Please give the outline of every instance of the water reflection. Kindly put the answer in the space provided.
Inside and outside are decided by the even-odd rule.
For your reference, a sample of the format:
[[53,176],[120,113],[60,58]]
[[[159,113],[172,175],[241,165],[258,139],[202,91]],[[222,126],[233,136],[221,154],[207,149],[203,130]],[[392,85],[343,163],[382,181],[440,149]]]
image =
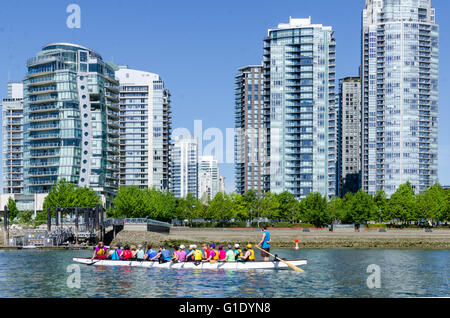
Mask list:
[[[70,274],[66,271],[74,256],[90,256],[91,251],[0,251],[0,297],[107,297],[174,298],[189,297],[204,298],[208,297],[245,298],[287,297],[291,298],[306,297],[432,297],[450,295],[448,283],[450,251],[398,250],[335,250],[280,250],[275,252],[285,258],[308,258],[308,265],[304,266],[305,272],[262,270],[241,271],[225,270],[214,271],[181,269],[177,270],[124,267],[89,266],[81,265],[81,289],[71,289],[67,287],[66,280]],[[365,271],[370,264],[378,264],[381,269],[382,289],[369,289],[365,283],[369,274]]]

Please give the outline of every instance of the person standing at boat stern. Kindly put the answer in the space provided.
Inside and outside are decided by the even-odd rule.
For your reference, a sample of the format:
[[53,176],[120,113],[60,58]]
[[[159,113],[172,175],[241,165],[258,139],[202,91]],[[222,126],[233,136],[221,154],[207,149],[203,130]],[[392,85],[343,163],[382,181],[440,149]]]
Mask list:
[[270,247],[271,237],[270,233],[267,229],[267,226],[265,225],[262,226],[263,235],[261,240],[258,246],[262,248],[265,251],[261,251],[261,257],[263,257],[265,262],[269,262],[270,260],[269,256],[271,256],[267,253],[270,253]]

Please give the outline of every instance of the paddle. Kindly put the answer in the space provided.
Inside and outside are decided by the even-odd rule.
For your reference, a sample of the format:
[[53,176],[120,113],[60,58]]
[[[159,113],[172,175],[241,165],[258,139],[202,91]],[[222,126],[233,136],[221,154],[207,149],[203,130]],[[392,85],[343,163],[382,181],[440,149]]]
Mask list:
[[87,264],[87,266],[91,266],[103,260],[97,260],[96,263],[93,259],[92,262],[93,263]]
[[276,260],[277,259],[282,262],[284,263],[292,269],[296,271],[300,271],[302,272],[304,271],[300,268],[296,267],[296,266],[285,261],[264,250],[257,245],[255,245],[256,248],[266,253],[271,256]]

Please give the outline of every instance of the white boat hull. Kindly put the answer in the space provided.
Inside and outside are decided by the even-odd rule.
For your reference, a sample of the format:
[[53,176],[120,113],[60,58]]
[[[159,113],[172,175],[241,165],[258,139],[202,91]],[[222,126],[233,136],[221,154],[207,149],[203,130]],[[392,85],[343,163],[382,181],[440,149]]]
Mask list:
[[[227,270],[240,270],[263,269],[270,269],[274,270],[283,269],[289,269],[288,265],[282,262],[236,262],[214,263],[212,264],[208,262],[196,265],[192,262],[173,263],[171,262],[160,264],[158,262],[144,261],[126,261],[104,260],[92,260],[88,258],[73,258],[73,261],[81,264],[97,266],[111,266],[132,267],[155,268],[178,269],[189,269],[212,270],[226,269]],[[296,266],[306,265],[308,260],[288,260],[289,263]]]

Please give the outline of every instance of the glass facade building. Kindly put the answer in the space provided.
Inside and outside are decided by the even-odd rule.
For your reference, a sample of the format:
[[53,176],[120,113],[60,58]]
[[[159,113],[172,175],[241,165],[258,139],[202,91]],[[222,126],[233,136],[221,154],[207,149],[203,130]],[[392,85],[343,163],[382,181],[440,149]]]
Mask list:
[[4,99],[2,104],[3,120],[2,126],[3,128],[3,142],[2,151],[3,161],[3,174],[2,178],[3,182],[3,193],[8,194],[23,194],[23,83],[8,83],[8,97]]
[[265,41],[263,67],[264,71],[264,105],[265,113],[270,172],[266,179],[271,191],[277,193],[289,191],[299,200],[314,191],[328,197],[336,196],[337,150],[336,146],[337,130],[335,96],[335,41],[332,28],[318,24],[311,24],[311,19],[291,19],[288,24],[280,24],[278,28],[269,30]]
[[104,62],[99,54],[82,46],[66,43],[56,43],[45,46],[37,56],[28,60],[28,72],[24,82],[24,194],[48,193],[57,180],[63,178],[70,182],[82,187],[88,186],[105,197],[107,206],[118,191],[119,159],[119,83],[116,79],[112,66]]
[[438,76],[439,54],[439,29],[435,21],[435,10],[431,6],[431,0],[366,0],[366,6],[363,11],[362,24],[362,64],[361,68],[362,90],[362,188],[370,194],[374,194],[382,188],[389,196],[395,192],[399,185],[409,181],[416,192],[420,192],[438,181]]
[[198,198],[205,202],[213,199],[221,191],[220,180],[220,171],[218,165],[218,161],[212,156],[199,156],[198,169]]
[[235,172],[236,188],[237,192],[243,195],[249,190],[254,190],[261,195],[265,191],[264,173],[265,165],[267,161],[265,148],[266,132],[264,128],[264,123],[263,76],[263,67],[261,66],[247,66],[239,69],[239,73],[236,77],[235,85],[235,126],[236,130],[235,145]]
[[129,69],[124,66],[117,66],[116,75],[120,83],[120,186],[137,186],[141,188],[154,188],[161,191],[169,190],[170,156],[170,144],[172,119],[171,115],[170,94],[159,75],[142,71]]
[[360,188],[361,150],[361,82],[359,77],[347,77],[339,80],[339,90],[338,99],[339,99],[338,122],[338,196],[343,197],[348,192],[357,192]]
[[172,146],[171,155],[171,175],[170,190],[173,195],[178,198],[185,198],[189,193],[196,197],[198,196],[198,143],[196,137],[190,137],[179,136],[175,140]]

